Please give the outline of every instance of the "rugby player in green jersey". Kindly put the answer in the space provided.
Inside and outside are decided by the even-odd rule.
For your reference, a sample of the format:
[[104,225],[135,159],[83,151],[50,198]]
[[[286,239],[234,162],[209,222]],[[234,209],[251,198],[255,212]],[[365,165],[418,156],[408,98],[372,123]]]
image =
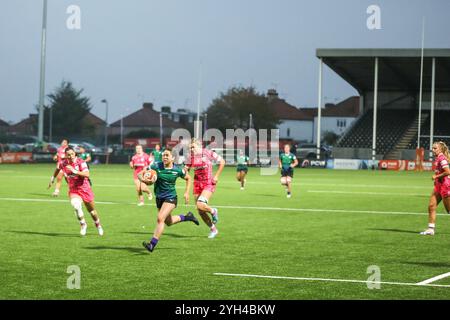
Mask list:
[[279,163],[279,167],[281,170],[281,184],[287,188],[287,198],[291,198],[291,185],[293,177],[294,171],[293,169],[298,165],[298,161],[295,155],[290,152],[290,145],[286,144],[284,147],[284,152],[280,154]]
[[160,146],[158,143],[155,147],[155,148],[151,153],[151,154],[153,157],[153,162],[161,162],[162,160],[162,151],[160,150]]
[[241,190],[244,190],[244,188],[246,180],[245,178],[248,172],[248,167],[247,167],[249,159],[250,158],[245,155],[243,150],[240,150],[239,155],[237,158],[237,167],[236,172],[237,170],[236,179],[239,181],[241,185]]
[[[143,245],[148,251],[152,252],[156,246],[164,230],[165,225],[169,226],[186,221],[191,221],[198,225],[200,224],[191,211],[184,215],[180,215],[172,216],[171,214],[177,205],[176,180],[180,177],[186,181],[186,186],[184,195],[185,203],[189,204],[190,184],[190,176],[184,169],[174,164],[174,159],[171,149],[166,149],[162,154],[162,162],[155,162],[140,173],[138,175],[139,180],[147,184],[154,184],[154,192],[156,196],[156,204],[158,209],[157,224],[152,239],[148,242],[143,241]],[[156,179],[147,180],[145,173],[151,170],[156,171]]]
[[86,163],[90,163],[92,159],[90,153],[86,151],[84,147],[80,146],[79,151],[78,157],[85,161]]

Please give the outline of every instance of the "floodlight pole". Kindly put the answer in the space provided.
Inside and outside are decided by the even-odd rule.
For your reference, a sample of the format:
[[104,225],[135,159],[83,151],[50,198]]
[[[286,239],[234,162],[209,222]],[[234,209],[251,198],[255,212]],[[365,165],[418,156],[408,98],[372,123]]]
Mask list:
[[323,59],[321,56],[319,64],[319,70],[318,91],[318,103],[317,124],[317,131],[316,152],[316,156],[317,160],[320,160],[321,135],[321,117],[322,97],[322,83],[323,63]]
[[422,35],[421,56],[420,77],[419,99],[419,105],[418,126],[418,133],[417,144],[417,148],[420,148],[420,144],[421,126],[421,118],[422,106],[423,76],[423,68],[424,52],[424,48],[425,28],[425,17],[423,17],[422,31]]
[[160,146],[162,149],[163,145],[163,119],[162,110],[161,110],[159,119],[160,125]]
[[44,109],[45,87],[45,70],[46,48],[46,39],[47,17],[47,0],[43,0],[43,18],[42,25],[41,48],[41,55],[40,78],[40,82],[39,105],[38,128],[38,141],[43,141],[44,117]]
[[123,146],[123,114],[121,114],[120,125],[120,141],[122,148]]
[[377,110],[378,90],[378,57],[375,58],[374,80],[374,89],[373,116],[373,127],[372,148],[372,160],[376,160],[376,148],[377,128]]
[[101,100],[102,103],[105,103],[106,108],[105,121],[104,139],[104,145],[106,157],[106,159],[105,163],[108,163],[108,150],[107,139],[108,131],[107,133],[108,121],[108,101],[105,99]]
[[429,155],[429,159],[431,162],[433,157],[432,148],[434,137],[434,119],[435,99],[435,62],[436,58],[434,56],[432,59],[432,66],[431,97],[431,102],[430,123],[430,140]]
[[53,123],[53,114],[52,116],[53,111],[51,110],[53,110],[53,106],[50,106],[49,111],[49,142],[52,142],[53,136],[52,137]]
[[196,125],[194,129],[195,130],[194,135],[196,139],[200,139],[200,112],[201,100],[202,80],[202,63],[200,63],[199,73],[198,84],[197,103],[197,120]]

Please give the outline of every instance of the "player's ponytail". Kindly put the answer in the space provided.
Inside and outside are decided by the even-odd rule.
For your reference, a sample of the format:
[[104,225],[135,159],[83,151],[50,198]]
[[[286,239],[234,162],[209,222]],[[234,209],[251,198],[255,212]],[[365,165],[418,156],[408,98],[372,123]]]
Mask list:
[[450,152],[448,147],[445,142],[441,141],[437,142],[438,145],[439,143],[442,152],[447,159],[448,162],[450,162]]
[[194,145],[198,147],[202,147],[202,144],[200,140],[196,138],[192,138],[191,141],[191,145]]

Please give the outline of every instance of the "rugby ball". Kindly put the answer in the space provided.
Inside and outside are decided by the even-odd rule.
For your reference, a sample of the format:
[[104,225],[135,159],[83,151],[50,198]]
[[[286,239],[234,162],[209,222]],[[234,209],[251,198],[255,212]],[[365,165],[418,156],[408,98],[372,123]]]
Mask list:
[[143,176],[144,180],[146,181],[150,181],[151,183],[155,183],[157,179],[157,174],[155,170],[150,170],[146,172],[145,172]]

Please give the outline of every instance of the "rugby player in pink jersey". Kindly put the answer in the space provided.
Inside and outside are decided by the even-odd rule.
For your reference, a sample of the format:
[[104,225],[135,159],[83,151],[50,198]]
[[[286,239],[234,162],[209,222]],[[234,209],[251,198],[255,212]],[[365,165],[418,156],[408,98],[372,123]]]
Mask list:
[[[60,170],[58,168],[60,164],[65,158],[65,150],[68,146],[69,144],[69,140],[67,139],[62,139],[60,147],[57,149],[57,153],[54,155],[53,160],[57,162],[55,172]],[[52,195],[56,198],[58,196],[60,191],[63,174],[64,173],[60,172],[59,173],[56,177],[56,182],[55,189]],[[51,178],[51,183],[53,183],[55,178],[55,173]]]
[[[200,141],[196,139],[192,139],[190,146],[190,153],[188,157],[186,168],[188,171],[192,168],[194,171],[194,186],[193,193],[196,199],[196,206],[199,213],[203,220],[208,226],[211,229],[208,238],[215,238],[218,233],[216,226],[218,219],[218,212],[217,208],[211,208],[208,204],[210,198],[214,192],[219,179],[219,177],[225,165],[225,162],[221,156],[210,150],[203,148]],[[219,167],[214,176],[212,168],[213,162],[219,162]],[[208,213],[212,215],[210,219]]]
[[432,177],[434,184],[434,188],[430,198],[428,209],[429,219],[428,228],[419,234],[423,235],[435,235],[436,208],[441,201],[441,199],[446,210],[450,215],[450,170],[449,165],[450,157],[450,153],[449,149],[445,143],[441,141],[433,143],[432,150],[435,157],[435,173]]
[[[68,192],[71,204],[80,223],[81,228],[80,233],[83,237],[86,234],[87,226],[82,208],[82,202],[90,214],[101,237],[104,233],[103,228],[102,228],[98,214],[95,208],[94,197],[89,180],[89,170],[85,161],[77,157],[75,152],[72,147],[68,146],[65,151],[65,159],[60,162],[57,172],[55,171],[54,177],[62,171],[67,180],[69,187],[69,192]],[[49,182],[48,188],[50,188],[53,182]]]
[[148,154],[144,153],[141,145],[136,145],[135,149],[136,153],[132,158],[129,164],[130,168],[134,170],[133,177],[138,197],[138,206],[144,206],[144,198],[143,193],[148,193],[148,200],[152,200],[153,196],[151,191],[147,185],[141,182],[138,178],[138,174],[151,164],[151,160]]

